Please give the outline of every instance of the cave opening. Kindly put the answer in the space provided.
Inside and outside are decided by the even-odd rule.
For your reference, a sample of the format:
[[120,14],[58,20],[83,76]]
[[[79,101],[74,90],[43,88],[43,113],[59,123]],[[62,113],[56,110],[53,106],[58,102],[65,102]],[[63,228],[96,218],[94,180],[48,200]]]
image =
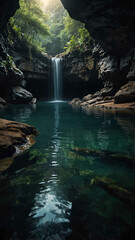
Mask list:
[[94,93],[94,91],[101,89],[102,85],[101,80],[98,80],[98,73],[94,58],[89,59],[88,55],[92,53],[93,41],[89,33],[86,29],[84,23],[75,20],[70,17],[60,0],[50,0],[52,1],[42,0],[39,1],[35,0],[20,0],[20,7],[16,12],[14,16],[10,18],[7,28],[8,40],[10,47],[10,51],[18,68],[21,69],[25,77],[25,83],[26,89],[32,93],[37,99],[50,99],[52,95],[52,87],[49,86],[52,82],[52,63],[51,59],[54,57],[62,59],[63,73],[63,85],[62,89],[63,95],[63,99],[71,99],[75,96],[81,98],[89,93]]
[[[0,240],[7,240],[87,240],[116,240],[135,239],[135,193],[134,189],[135,181],[135,74],[134,22],[135,24],[133,1],[99,0],[61,0],[73,18],[85,22],[95,41],[90,36],[82,23],[74,21],[67,14],[58,0],[20,0],[21,8],[13,15],[18,6],[19,0],[1,0],[0,15],[0,114],[0,173]],[[51,80],[51,71],[53,76],[53,89],[50,85]],[[61,62],[63,67],[63,74],[61,74]],[[62,83],[57,81],[63,77]],[[77,32],[70,33],[76,28]],[[42,9],[38,6],[42,3]],[[13,16],[9,21],[9,16]],[[37,136],[37,141],[33,138]]]

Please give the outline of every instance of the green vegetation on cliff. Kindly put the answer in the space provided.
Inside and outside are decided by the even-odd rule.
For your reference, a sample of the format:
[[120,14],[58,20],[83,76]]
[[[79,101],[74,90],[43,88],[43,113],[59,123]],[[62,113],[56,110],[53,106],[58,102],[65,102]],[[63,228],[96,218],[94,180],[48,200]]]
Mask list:
[[12,31],[16,33],[19,38],[23,40],[23,42],[30,46],[34,46],[41,51],[46,51],[48,54],[55,55],[65,51],[67,52],[71,52],[76,49],[81,51],[85,50],[86,46],[89,42],[91,38],[88,32],[85,28],[83,23],[76,21],[72,19],[64,8],[60,0],[52,0],[48,1],[36,0],[20,0],[20,9],[17,10],[15,14],[10,20],[8,25],[9,33],[9,38],[10,42],[13,42]]
[[62,5],[60,0],[52,0],[47,3],[47,4],[45,8],[45,12],[47,13],[49,17],[47,23],[48,24],[50,28],[51,36],[48,36],[45,41],[45,46],[48,53],[52,55],[56,55],[57,54],[65,51],[68,52],[78,49],[83,50],[82,45],[84,42],[88,43],[90,39],[90,36],[88,32],[84,27],[84,24],[78,21],[72,19]]
[[14,16],[15,17],[10,18],[10,22],[9,23],[13,30],[14,31],[17,33],[18,37],[26,41],[29,45],[33,45],[37,47],[37,48],[41,50],[45,50],[42,43],[43,43],[46,36],[50,34],[48,25],[46,23],[47,19],[47,15],[45,14],[44,13],[38,4],[38,1],[36,0],[20,0],[20,9],[17,10]]

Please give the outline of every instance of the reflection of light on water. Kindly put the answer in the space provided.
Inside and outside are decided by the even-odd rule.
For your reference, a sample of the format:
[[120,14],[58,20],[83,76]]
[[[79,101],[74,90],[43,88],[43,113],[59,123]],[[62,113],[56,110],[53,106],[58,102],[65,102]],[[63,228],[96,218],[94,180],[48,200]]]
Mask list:
[[32,210],[30,216],[34,216],[32,217],[37,220],[37,226],[50,222],[60,223],[69,222],[69,220],[68,215],[71,209],[72,205],[69,201],[63,200],[63,197],[61,197],[57,194],[58,184],[59,178],[58,180],[57,168],[59,165],[58,161],[57,161],[60,148],[61,148],[61,139],[59,136],[59,129],[58,131],[60,119],[59,112],[59,104],[55,104],[54,107],[55,107],[54,112],[54,128],[52,137],[51,142],[51,161],[49,166],[51,171],[51,175],[49,177],[48,176],[46,181],[44,181],[44,179],[39,183],[41,187],[41,192],[36,195],[35,200],[35,206]]
[[61,142],[59,136],[58,127],[59,129],[59,120],[60,122],[59,115],[59,104],[55,104],[54,107],[55,105],[55,110],[54,117],[55,121],[54,122],[54,133],[52,137],[52,144],[53,146],[52,157],[57,157],[58,152],[61,146]]
[[[65,213],[72,208],[71,207],[71,203],[67,201],[64,203],[59,201],[55,195],[56,194],[52,194],[52,192],[47,192],[45,195],[45,201],[44,206],[40,207],[35,210],[34,218],[39,218],[40,220],[39,219],[38,225],[45,224],[47,222],[53,222],[57,223],[64,222],[68,222],[69,220],[65,217]],[[44,194],[40,194],[41,199],[43,198]],[[43,206],[42,200],[41,203]]]
[[68,213],[70,209],[71,211],[72,204],[68,201],[63,200],[56,196],[56,194],[54,190],[54,185],[56,188],[58,182],[57,175],[54,171],[51,175],[51,176],[47,182],[47,186],[46,187],[46,183],[43,181],[39,183],[40,185],[44,187],[44,190],[42,187],[42,190],[36,195],[35,200],[36,204],[31,213],[29,216],[33,216],[33,218],[38,220],[37,226],[47,223],[45,222],[53,222],[57,223],[64,222],[69,222],[68,218],[67,217],[67,211]]

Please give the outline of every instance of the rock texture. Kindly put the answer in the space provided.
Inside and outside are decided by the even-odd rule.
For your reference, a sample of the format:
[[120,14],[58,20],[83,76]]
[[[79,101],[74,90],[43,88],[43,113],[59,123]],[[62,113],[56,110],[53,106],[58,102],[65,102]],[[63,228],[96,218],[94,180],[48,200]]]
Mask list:
[[131,102],[135,102],[135,81],[131,82],[130,82],[122,87],[120,89],[115,95],[114,98],[114,102],[117,103]]
[[5,108],[7,103],[6,102],[3,98],[0,97],[0,111],[4,109]]
[[31,102],[33,98],[33,96],[30,92],[25,89],[24,89],[21,87],[13,87],[10,92],[10,94],[9,98],[8,98],[11,103],[22,104],[26,104]]
[[95,58],[92,53],[92,49],[93,45],[88,47],[90,48],[83,52],[81,52],[78,50],[74,51],[71,53],[66,54],[62,56],[63,61],[63,82],[64,80],[63,87],[63,94],[66,99],[68,98],[77,97],[82,97],[90,92],[94,92],[100,89],[103,85],[101,81],[98,77],[98,73],[97,62],[96,58]]
[[23,85],[24,79],[24,75],[22,71],[18,68],[17,68],[13,58],[12,56],[8,54],[10,53],[9,47],[6,36],[5,34],[0,34],[0,54],[1,52],[0,61],[0,96],[5,99],[7,103],[27,103],[31,102],[33,95],[21,87]]
[[[97,79],[88,75],[88,82],[94,82],[98,85],[101,81],[104,88],[99,92],[97,100],[102,100],[106,97],[107,98],[112,98],[116,94],[119,89],[130,81],[135,81],[135,29],[134,25],[135,21],[135,5],[133,1],[119,1],[111,0],[107,1],[99,0],[93,0],[89,1],[85,0],[61,0],[65,7],[73,18],[80,21],[84,22],[90,34],[94,40],[93,50],[89,54],[89,58],[94,59],[95,69],[97,72]],[[87,62],[83,61],[78,58],[78,67],[83,62],[86,70]],[[87,92],[84,94],[93,93],[92,88],[89,84],[87,87]],[[74,97],[82,97],[83,87],[81,86],[81,91],[77,96],[76,91]],[[71,57],[68,56],[68,62],[72,62],[74,66],[76,64],[71,55]],[[66,70],[70,73],[71,71],[71,80],[74,68],[69,65],[69,69]],[[91,62],[88,62],[88,65],[91,66]],[[68,75],[68,82],[70,78]],[[76,77],[74,74],[74,80]],[[77,73],[80,75],[80,72]]]
[[[15,11],[19,8],[19,0],[13,0],[9,1],[9,0],[5,1],[1,0],[0,15],[0,96],[9,101],[9,98],[13,103],[14,99],[11,99],[12,88],[19,86],[25,88],[32,93],[35,97],[39,97],[39,98],[44,96],[48,97],[49,81],[49,71],[50,67],[49,58],[47,55],[39,53],[35,49],[31,49],[18,39],[13,32],[14,45],[10,44],[7,40],[6,25],[10,17],[14,15]],[[10,98],[9,97],[10,94]]]
[[26,89],[32,93],[36,98],[48,98],[49,89],[50,71],[50,66],[51,66],[50,62],[50,58],[47,54],[38,52],[35,48],[29,48],[26,44],[25,42],[21,41],[15,36],[14,37],[14,45],[10,45],[10,52],[11,56],[13,56],[16,66],[23,72],[25,81],[23,82]]
[[105,50],[110,52],[113,56],[124,56],[130,48],[130,47],[134,45],[134,36],[135,30],[134,26],[135,20],[135,5],[134,1],[130,1],[126,0],[125,1],[107,0],[90,0],[92,1],[84,0],[61,0],[64,6],[68,11],[71,17],[77,20],[81,21],[85,23],[87,28],[91,35]]
[[27,137],[30,137],[30,135],[36,136],[38,135],[38,131],[33,127],[23,123],[19,123],[17,122],[0,119],[0,158],[8,157],[13,155],[16,151],[16,146],[23,145],[21,144],[26,144],[28,141]]
[[[88,110],[92,108],[90,107],[95,107],[107,109],[126,109],[135,111],[135,102],[134,95],[135,89],[132,89],[131,91],[130,84],[128,84],[123,87],[118,92],[113,98],[113,96],[109,96],[103,97],[102,95],[102,91],[104,92],[103,90],[101,91],[94,94],[89,94],[85,96],[82,100],[78,98],[74,98],[68,103],[70,104],[74,107],[79,106],[77,107],[81,107],[86,111],[90,111]],[[117,100],[114,99],[115,96]],[[125,91],[122,90],[126,89],[125,90]],[[117,101],[119,102],[116,102]]]
[[77,51],[67,54],[63,56],[64,86],[64,92],[67,97],[77,97],[81,98],[89,93],[91,94],[100,89],[99,95],[103,97],[110,97],[115,95],[118,90],[130,80],[135,80],[134,75],[134,58],[135,54],[134,50],[129,51],[127,55],[123,59],[122,57],[118,64],[116,57],[108,55],[99,45],[94,43],[89,46],[89,51],[81,52]]
[[3,30],[4,29],[6,24],[11,16],[13,16],[15,12],[19,7],[19,0],[1,0],[0,9],[0,30]]

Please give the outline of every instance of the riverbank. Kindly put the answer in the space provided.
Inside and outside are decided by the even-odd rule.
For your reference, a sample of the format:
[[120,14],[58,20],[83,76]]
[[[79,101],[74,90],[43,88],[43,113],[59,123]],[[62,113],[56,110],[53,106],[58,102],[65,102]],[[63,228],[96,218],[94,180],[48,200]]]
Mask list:
[[[39,133],[35,128],[31,126],[26,124],[13,121],[9,121],[4,119],[0,119],[0,159],[2,159],[4,160],[0,160],[0,171],[2,171],[6,169],[12,164],[13,160],[13,158],[11,159],[12,156],[22,153],[25,149],[27,149],[35,143],[34,139]],[[5,160],[5,158],[10,158],[10,160],[8,159]]]
[[111,90],[104,88],[97,92],[93,94],[89,94],[83,97],[82,101],[78,98],[74,98],[72,101],[68,102],[72,105],[79,105],[82,107],[87,107],[85,108],[92,107],[97,107],[111,109],[122,109],[135,110],[135,81],[132,81],[123,86],[117,91],[115,95],[113,95],[113,89]]

